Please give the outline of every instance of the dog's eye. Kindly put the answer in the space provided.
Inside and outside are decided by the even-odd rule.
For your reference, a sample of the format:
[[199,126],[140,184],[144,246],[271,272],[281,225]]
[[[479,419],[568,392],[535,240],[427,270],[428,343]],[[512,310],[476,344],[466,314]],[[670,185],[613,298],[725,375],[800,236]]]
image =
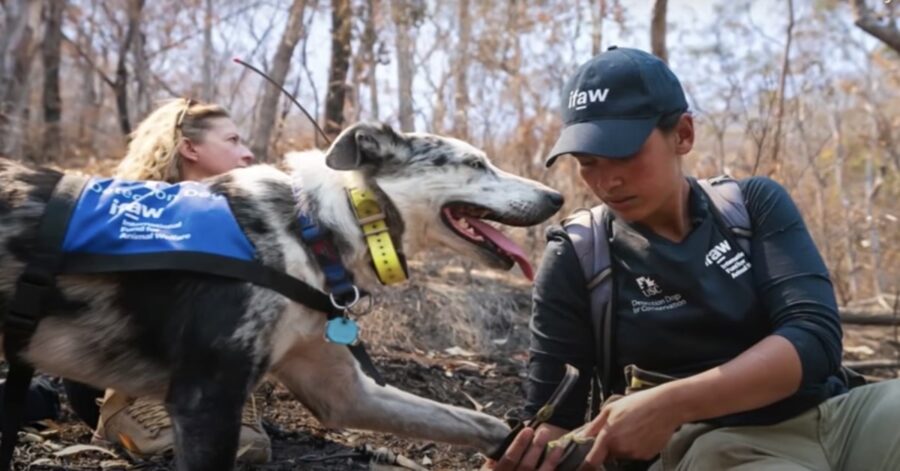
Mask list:
[[470,168],[477,170],[485,170],[486,166],[484,162],[480,160],[471,160],[467,162],[467,164]]

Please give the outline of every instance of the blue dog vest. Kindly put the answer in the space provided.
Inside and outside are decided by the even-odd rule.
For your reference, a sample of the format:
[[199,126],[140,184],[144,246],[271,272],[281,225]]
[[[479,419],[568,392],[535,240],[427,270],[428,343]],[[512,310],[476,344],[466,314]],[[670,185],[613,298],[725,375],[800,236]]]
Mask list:
[[223,195],[211,192],[206,184],[192,181],[173,184],[154,181],[129,181],[105,178],[92,178],[86,183],[74,208],[63,243],[63,252],[96,255],[128,255],[185,252],[203,253],[248,261],[254,260],[255,250],[233,216],[227,200]]
[[[226,196],[212,192],[207,184],[195,182],[169,183],[150,181],[131,181],[64,175],[51,195],[40,222],[33,252],[17,282],[12,302],[4,316],[0,315],[7,358],[16,358],[36,328],[38,321],[45,315],[46,303],[55,300],[56,274],[118,273],[144,271],[180,271],[237,279],[270,289],[293,301],[325,314],[330,322],[346,318],[344,310],[335,304],[331,296],[277,268],[268,266],[257,259],[255,248],[242,230],[231,210]],[[361,343],[346,345],[366,373],[381,385],[385,384]],[[21,376],[28,372],[17,367]],[[22,363],[17,359],[14,363],[21,367]]]

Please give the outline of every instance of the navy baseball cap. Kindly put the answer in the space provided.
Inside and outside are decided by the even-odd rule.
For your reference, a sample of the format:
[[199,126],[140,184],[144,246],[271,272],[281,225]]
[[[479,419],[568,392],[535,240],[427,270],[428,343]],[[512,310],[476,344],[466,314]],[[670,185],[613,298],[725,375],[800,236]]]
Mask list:
[[562,106],[563,130],[546,161],[546,167],[551,166],[560,155],[575,153],[591,154],[609,158],[627,158],[637,153],[661,118],[680,112],[687,111],[688,105],[680,82],[664,62],[657,57],[641,50],[612,46],[606,51],[594,57],[579,68],[563,89]]

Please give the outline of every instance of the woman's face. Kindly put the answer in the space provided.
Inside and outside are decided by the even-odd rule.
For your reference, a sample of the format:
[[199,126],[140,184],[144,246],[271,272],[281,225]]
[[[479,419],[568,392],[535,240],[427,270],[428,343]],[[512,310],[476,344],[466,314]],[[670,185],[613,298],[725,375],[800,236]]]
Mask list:
[[574,155],[578,161],[582,178],[595,194],[619,217],[630,222],[640,222],[657,213],[672,198],[677,196],[683,182],[681,170],[681,155],[688,152],[692,146],[693,138],[693,127],[690,115],[685,115],[673,131],[664,133],[655,128],[636,155],[623,159],[604,158],[600,156],[581,154]]
[[184,180],[198,180],[220,174],[239,167],[245,167],[253,163],[254,157],[252,153],[242,142],[236,126],[230,118],[216,118],[211,120],[211,127],[206,132],[200,142],[187,141],[182,144],[183,172]]

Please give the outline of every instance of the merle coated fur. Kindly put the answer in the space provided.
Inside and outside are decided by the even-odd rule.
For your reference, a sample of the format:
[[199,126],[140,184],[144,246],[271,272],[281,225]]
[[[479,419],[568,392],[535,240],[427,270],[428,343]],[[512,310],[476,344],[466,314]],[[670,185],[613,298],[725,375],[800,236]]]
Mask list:
[[[241,408],[254,387],[267,372],[282,382],[325,426],[361,428],[475,447],[486,453],[497,447],[509,431],[505,423],[488,415],[423,399],[391,387],[380,387],[364,375],[346,348],[323,341],[324,315],[290,301],[275,292],[240,281],[214,276],[173,271],[58,276],[59,293],[24,352],[24,358],[41,370],[100,387],[112,387],[132,396],[149,395],[163,398],[175,424],[177,468],[184,470],[232,470],[238,443]],[[379,289],[364,242],[344,193],[348,185],[363,184],[374,190],[387,214],[395,245],[407,254],[441,244],[499,268],[509,268],[509,262],[463,240],[441,223],[441,208],[448,203],[476,204],[491,211],[490,218],[509,225],[531,225],[545,220],[561,207],[561,195],[535,182],[510,175],[494,167],[478,149],[458,140],[423,134],[398,134],[385,125],[359,124],[343,132],[326,154],[316,151],[288,155],[288,174],[266,165],[240,169],[210,180],[211,188],[227,197],[238,222],[257,250],[259,261],[324,289],[324,278],[299,236],[297,208],[313,213],[335,240],[345,263],[363,289]],[[0,158],[0,313],[5,312],[16,281],[33,249],[37,227],[45,205],[62,174],[52,170],[31,168]]]

